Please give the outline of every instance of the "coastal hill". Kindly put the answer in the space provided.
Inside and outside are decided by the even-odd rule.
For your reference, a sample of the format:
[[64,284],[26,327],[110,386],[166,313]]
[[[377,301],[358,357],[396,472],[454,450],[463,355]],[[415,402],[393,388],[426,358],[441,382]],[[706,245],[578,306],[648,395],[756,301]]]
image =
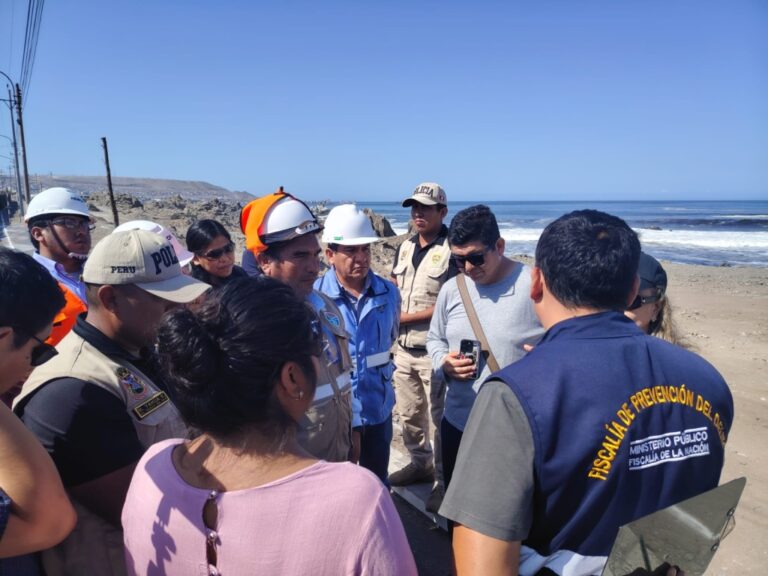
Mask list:
[[[255,197],[247,192],[239,191],[231,191],[225,188],[211,184],[207,182],[148,178],[112,177],[114,194],[129,194],[143,201],[153,199],[160,199],[176,196],[191,200],[207,200],[216,199],[245,202],[251,201]],[[33,193],[51,187],[64,187],[74,189],[85,195],[89,195],[107,191],[107,183],[106,176],[76,176],[44,174],[30,175],[30,185]]]

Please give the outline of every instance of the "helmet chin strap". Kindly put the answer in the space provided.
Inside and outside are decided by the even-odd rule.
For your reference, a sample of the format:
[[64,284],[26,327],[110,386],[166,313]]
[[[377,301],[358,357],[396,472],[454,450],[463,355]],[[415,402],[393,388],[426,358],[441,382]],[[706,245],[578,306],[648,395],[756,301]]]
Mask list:
[[84,254],[71,251],[67,248],[57,233],[53,226],[49,226],[50,231],[62,250],[67,253],[68,257],[83,262],[88,259],[88,254]]

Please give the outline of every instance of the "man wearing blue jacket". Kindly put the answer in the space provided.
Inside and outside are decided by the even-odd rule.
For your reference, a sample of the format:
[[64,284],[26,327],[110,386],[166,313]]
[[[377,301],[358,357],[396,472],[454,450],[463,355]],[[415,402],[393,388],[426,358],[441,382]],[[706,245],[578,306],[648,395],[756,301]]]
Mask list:
[[351,204],[336,206],[328,215],[322,239],[326,244],[325,255],[331,267],[327,273],[316,281],[314,287],[331,298],[342,313],[349,338],[349,350],[353,365],[352,382],[354,392],[353,407],[353,433],[360,436],[360,464],[373,472],[386,484],[392,435],[392,410],[395,402],[392,378],[394,366],[391,360],[390,349],[398,336],[400,303],[398,290],[393,284],[370,271],[370,245],[378,239],[367,216]]
[[641,245],[635,232],[621,219],[592,209],[569,213],[546,226],[538,242],[530,292],[536,313],[547,332],[528,355],[493,375],[482,385],[463,435],[456,470],[439,513],[457,523],[452,537],[456,574],[557,575],[601,574],[620,526],[716,487],[718,483],[733,415],[733,398],[722,376],[700,356],[641,331],[622,311],[635,299],[640,281],[637,272]]

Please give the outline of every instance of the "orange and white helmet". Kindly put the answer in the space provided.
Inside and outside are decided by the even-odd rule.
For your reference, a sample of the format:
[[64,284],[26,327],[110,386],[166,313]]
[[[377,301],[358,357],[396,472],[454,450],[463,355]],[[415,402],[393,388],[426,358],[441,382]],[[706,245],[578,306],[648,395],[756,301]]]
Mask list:
[[240,217],[241,229],[246,236],[246,248],[255,254],[265,252],[270,244],[287,241],[300,236],[321,231],[323,227],[305,203],[286,192],[280,187],[275,193],[253,200],[242,209]]

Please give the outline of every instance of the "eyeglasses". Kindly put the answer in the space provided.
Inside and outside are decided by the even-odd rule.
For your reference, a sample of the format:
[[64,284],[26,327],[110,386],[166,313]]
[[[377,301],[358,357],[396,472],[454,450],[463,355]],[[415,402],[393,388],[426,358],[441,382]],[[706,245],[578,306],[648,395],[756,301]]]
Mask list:
[[60,226],[70,230],[86,229],[90,231],[94,230],[96,226],[87,219],[83,218],[67,217],[64,216],[55,218],[49,221],[49,224],[52,224]]
[[220,259],[224,255],[233,253],[235,247],[234,243],[230,242],[229,243],[220,248],[212,250],[206,253],[199,255],[208,260],[216,260]]
[[658,290],[657,293],[651,296],[641,296],[638,294],[631,304],[627,308],[627,310],[632,311],[637,309],[646,304],[653,303],[659,301],[663,296],[661,290]]
[[473,266],[482,266],[485,262],[485,254],[489,249],[487,248],[481,252],[472,253],[467,255],[459,256],[461,255],[451,254],[450,258],[459,269],[464,269],[468,261]]
[[32,348],[30,358],[30,366],[35,367],[40,366],[58,354],[57,350],[51,345],[41,340],[34,335],[29,333],[25,330],[14,327],[14,330],[36,341],[38,344]]

